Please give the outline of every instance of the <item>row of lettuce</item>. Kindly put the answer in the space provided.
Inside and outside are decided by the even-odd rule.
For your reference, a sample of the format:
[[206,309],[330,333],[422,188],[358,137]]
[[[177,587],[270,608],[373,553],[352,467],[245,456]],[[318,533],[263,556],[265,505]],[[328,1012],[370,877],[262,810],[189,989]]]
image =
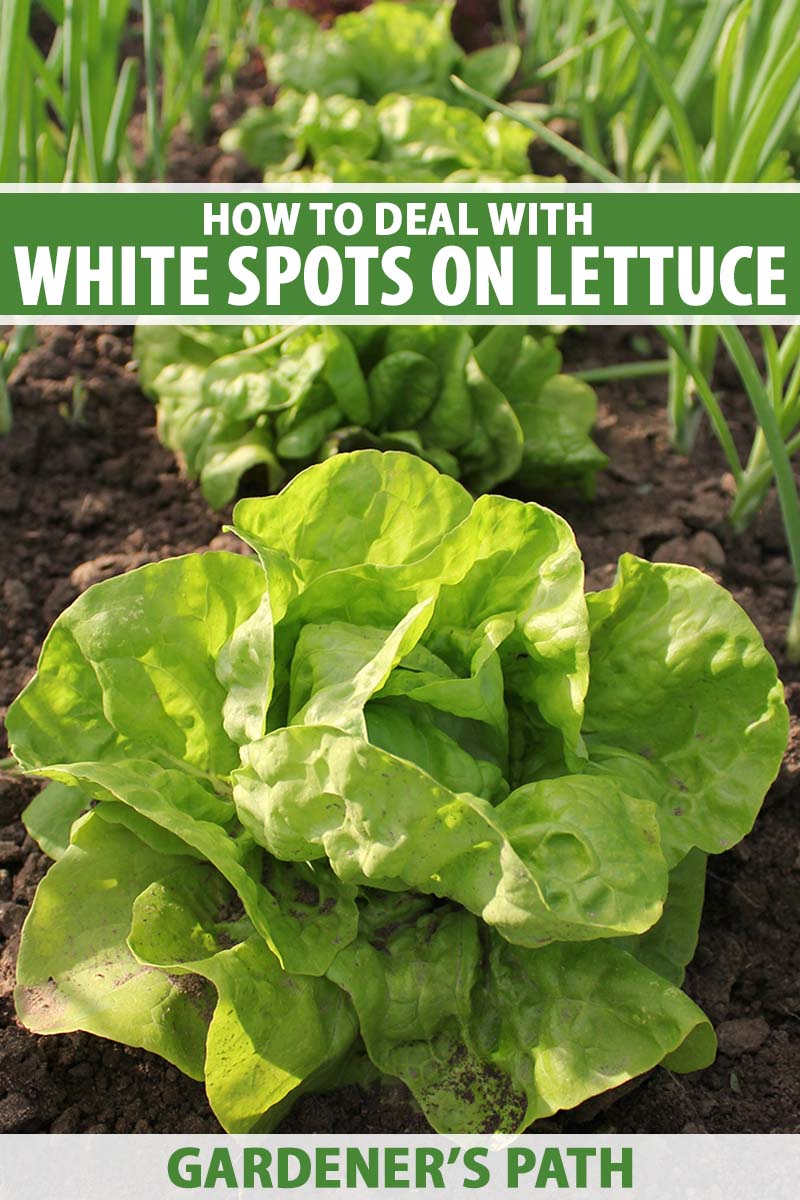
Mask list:
[[[216,507],[234,498],[242,476],[258,467],[265,486],[272,490],[299,468],[342,450],[371,447],[415,452],[477,493],[512,482],[527,490],[575,483],[590,493],[604,458],[590,438],[597,405],[590,387],[559,373],[561,359],[552,336],[536,337],[511,328],[427,327],[289,328],[247,327],[139,328],[135,348],[143,388],[158,401],[160,435]],[[251,107],[222,137],[222,149],[241,155],[269,181],[400,182],[534,181],[528,154],[531,132],[506,115],[481,113],[450,83],[453,72],[490,97],[501,95],[519,67],[520,48],[506,41],[466,55],[451,34],[452,5],[379,3],[338,17],[329,29],[295,9],[269,10],[262,19],[260,35],[269,82],[276,90],[271,104]]]

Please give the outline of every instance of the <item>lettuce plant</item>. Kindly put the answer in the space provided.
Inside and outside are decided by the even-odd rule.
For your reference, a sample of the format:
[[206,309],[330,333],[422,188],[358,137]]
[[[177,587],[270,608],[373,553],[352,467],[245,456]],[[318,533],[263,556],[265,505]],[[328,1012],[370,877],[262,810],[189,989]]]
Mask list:
[[370,447],[413,451],[479,493],[512,478],[528,489],[575,482],[591,493],[596,472],[607,461],[588,436],[598,414],[595,394],[587,384],[558,373],[562,359],[549,336],[537,340],[519,327],[474,328],[437,326],[365,327],[142,327],[137,328],[135,346],[142,386],[157,400],[159,433],[165,444],[179,454],[190,477],[199,479],[209,503],[218,507],[235,496],[242,474],[256,466],[266,469],[272,489],[302,466],[343,449]]
[[87,590],[57,621],[45,642],[37,674],[8,712],[13,753],[28,772],[53,779],[28,821],[60,856],[40,885],[21,938],[16,1001],[21,1021],[39,1034],[81,1029],[154,1051],[206,1084],[211,1107],[230,1132],[268,1131],[301,1092],[384,1076],[405,1080],[434,1128],[444,1131],[515,1131],[655,1067],[694,1071],[714,1058],[714,1035],[707,1018],[679,987],[696,941],[707,855],[734,845],[749,829],[786,746],[787,716],[776,669],[755,628],[726,592],[697,570],[623,557],[614,586],[585,596],[581,560],[569,525],[545,508],[493,495],[477,499],[415,455],[360,450],[309,468],[275,497],[240,501],[233,527],[256,557],[219,552],[168,559]]
[[[432,96],[388,94],[373,106],[364,100],[343,95],[324,96],[283,88],[272,106],[252,106],[220,139],[223,150],[240,153],[249,163],[263,171],[265,182],[414,183],[497,181],[502,182],[554,182],[531,173],[528,153],[532,134],[509,116],[493,112],[486,118]],[[530,106],[518,103],[514,108],[524,115]]]
[[499,96],[514,75],[520,55],[517,45],[499,44],[465,56],[450,34],[452,5],[377,3],[360,12],[343,15],[326,31],[306,14],[292,10],[270,10],[262,26],[268,77],[279,88],[273,105],[252,107],[220,140],[224,150],[241,153],[251,164],[265,172],[265,179],[369,183],[495,180],[538,180],[530,171],[528,152],[531,133],[508,117],[494,113],[485,120],[472,107],[474,102],[451,85],[450,76],[453,71],[484,95]]
[[270,83],[323,96],[340,95],[362,98],[373,104],[391,92],[433,96],[460,104],[465,103],[450,83],[450,74],[457,73],[473,86],[492,96],[499,95],[512,79],[520,62],[520,47],[507,42],[466,55],[451,35],[452,1],[399,3],[380,0],[361,11],[340,15],[327,30],[305,12],[271,7],[263,13],[259,30]]

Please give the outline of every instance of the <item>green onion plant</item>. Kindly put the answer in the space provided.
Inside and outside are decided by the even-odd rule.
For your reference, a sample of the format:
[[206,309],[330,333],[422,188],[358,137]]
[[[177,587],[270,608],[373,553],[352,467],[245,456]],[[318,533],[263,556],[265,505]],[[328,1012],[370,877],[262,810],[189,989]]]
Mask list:
[[[525,35],[522,70],[527,80],[548,88],[551,116],[569,117],[577,130],[581,159],[563,145],[558,148],[590,177],[603,182],[776,183],[791,178],[800,104],[800,0],[716,0],[712,3],[616,0],[522,0]],[[673,443],[682,453],[691,451],[701,413],[695,382],[679,354],[670,351],[669,415]],[[718,340],[714,327],[696,326],[690,336],[691,353],[707,378],[715,362]]]
[[[118,180],[129,151],[125,137],[137,94],[139,69],[135,57],[123,57],[122,49],[128,26],[129,6],[126,0],[44,0],[41,5],[56,26],[49,49],[44,54],[31,34],[32,0],[4,0],[0,8],[0,183],[112,182]],[[7,379],[21,352],[36,340],[32,326],[17,326],[0,359],[0,436],[11,430],[12,414]]]
[[136,57],[122,55],[129,8],[127,0],[47,0],[42,5],[55,22],[55,34],[45,55],[30,34],[32,0],[5,0],[0,10],[0,181],[17,183],[58,182],[114,182],[120,177],[121,165],[129,153],[125,135],[136,97],[139,69]]
[[17,326],[12,328],[8,340],[0,340],[0,437],[10,432],[12,425],[12,410],[8,387],[8,379],[22,353],[32,345],[35,339],[34,329],[30,326]]
[[151,171],[158,178],[163,177],[166,147],[176,128],[185,122],[194,141],[201,142],[205,136],[211,107],[219,95],[233,91],[236,72],[245,62],[249,47],[257,43],[260,14],[265,5],[259,0],[147,0],[141,0],[146,75],[148,141],[152,152]]
[[[252,33],[262,4],[235,0],[142,0],[133,7],[125,0],[41,0],[41,7],[53,22],[54,34],[44,53],[30,32],[36,5],[30,0],[4,0],[0,6],[0,183],[109,183],[124,178],[163,178],[166,143],[180,120],[186,118],[195,137],[202,134],[213,97],[222,85],[230,85],[249,29]],[[32,327],[19,325],[6,347],[0,345],[0,436],[11,429],[12,415],[7,379],[20,353],[35,340]],[[125,52],[129,42],[138,37],[140,23],[144,54],[146,129],[144,162],[135,162],[127,135],[140,84],[140,65],[136,56]],[[208,83],[207,65],[213,50],[217,64]]]

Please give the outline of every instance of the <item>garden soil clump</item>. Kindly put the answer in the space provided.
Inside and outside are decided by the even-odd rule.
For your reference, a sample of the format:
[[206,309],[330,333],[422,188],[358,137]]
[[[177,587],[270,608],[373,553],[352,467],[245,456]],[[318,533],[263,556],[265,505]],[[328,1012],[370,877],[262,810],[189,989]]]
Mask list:
[[[793,738],[787,760],[752,834],[740,847],[712,861],[699,950],[688,975],[687,990],[712,1019],[719,1032],[720,1056],[711,1069],[680,1079],[660,1069],[618,1097],[547,1123],[550,1128],[629,1132],[800,1132],[800,785],[800,672],[786,663],[782,644],[792,586],[779,515],[769,504],[746,536],[732,543],[723,521],[729,500],[720,456],[707,438],[691,463],[668,450],[661,380],[604,386],[597,439],[612,464],[599,477],[597,498],[541,497],[571,521],[586,561],[590,589],[608,586],[619,554],[628,551],[661,561],[683,561],[705,569],[730,588],[762,632],[780,667],[793,717]],[[155,437],[153,408],[140,393],[132,364],[129,328],[44,329],[42,344],[25,355],[12,378],[15,422],[11,436],[0,442],[0,716],[30,676],[44,635],[55,616],[91,583],[161,558],[202,548],[239,547],[237,540],[218,532],[228,513],[213,513]],[[12,993],[18,932],[47,863],[18,819],[38,785],[0,773],[0,1132],[211,1132],[219,1130],[201,1086],[154,1056],[81,1034],[42,1038],[28,1034],[15,1023]],[[355,1088],[301,1100],[283,1125],[290,1132],[411,1132],[427,1128],[403,1088],[399,1085],[367,1094]],[[591,337],[567,335],[565,361],[583,366],[630,357],[631,331],[599,328]],[[723,401],[746,434],[748,412],[742,398],[727,394]]]

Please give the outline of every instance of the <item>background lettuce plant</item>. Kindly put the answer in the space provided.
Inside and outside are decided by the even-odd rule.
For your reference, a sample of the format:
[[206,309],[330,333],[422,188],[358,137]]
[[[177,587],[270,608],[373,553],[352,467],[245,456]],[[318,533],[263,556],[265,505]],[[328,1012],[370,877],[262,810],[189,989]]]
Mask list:
[[219,140],[224,151],[237,152],[264,173],[265,182],[416,183],[496,181],[501,182],[553,182],[531,173],[528,155],[531,132],[504,114],[492,113],[485,119],[468,109],[449,104],[435,96],[388,94],[375,104],[345,95],[323,96],[282,88],[273,106],[251,107]]
[[521,51],[513,39],[467,55],[451,35],[453,1],[399,3],[380,0],[361,11],[339,15],[330,28],[323,28],[309,14],[293,9],[263,8],[258,33],[271,84],[326,96],[337,94],[362,98],[372,104],[392,92],[434,96],[457,105],[465,103],[454,90],[449,78],[454,71],[481,90],[497,96],[513,78],[520,61]]
[[413,451],[478,493],[510,479],[529,489],[575,482],[591,493],[596,472],[607,461],[588,436],[598,414],[595,394],[587,384],[558,373],[562,359],[551,337],[534,338],[521,327],[400,326],[394,327],[139,326],[134,344],[142,387],[157,400],[159,435],[182,459],[190,477],[199,478],[208,502],[218,507],[234,497],[243,473],[257,465],[266,469],[272,490],[305,464],[345,449],[370,447]]
[[[494,113],[484,120],[481,105],[457,90],[449,78],[454,71],[481,94],[500,96],[515,74],[521,55],[517,44],[503,43],[466,55],[449,32],[453,4],[402,4],[379,2],[359,12],[340,16],[330,29],[322,29],[309,15],[293,10],[266,10],[260,31],[268,78],[279,88],[273,105],[252,107],[220,140],[224,150],[240,153],[270,180],[298,179],[364,183],[493,180],[536,180],[527,158],[531,133],[506,116]],[[538,111],[535,106],[522,104],[521,111]]]
[[40,885],[22,934],[16,1000],[21,1021],[40,1034],[82,1029],[154,1051],[205,1083],[213,1110],[230,1132],[267,1131],[302,1091],[385,1075],[405,1080],[435,1129],[454,1132],[516,1130],[663,1063],[677,1072],[700,1068],[714,1057],[714,1032],[680,985],[698,933],[706,855],[730,847],[748,831],[786,747],[787,717],[775,666],[751,622],[724,590],[696,570],[624,557],[612,588],[585,596],[581,560],[568,524],[547,509],[492,495],[477,499],[413,454],[366,451],[337,456],[300,474],[279,496],[240,501],[233,526],[257,557],[210,553],[167,560],[95,585],[58,619],[45,642],[37,674],[8,712],[12,751],[26,771],[53,779],[27,820],[58,860]]

